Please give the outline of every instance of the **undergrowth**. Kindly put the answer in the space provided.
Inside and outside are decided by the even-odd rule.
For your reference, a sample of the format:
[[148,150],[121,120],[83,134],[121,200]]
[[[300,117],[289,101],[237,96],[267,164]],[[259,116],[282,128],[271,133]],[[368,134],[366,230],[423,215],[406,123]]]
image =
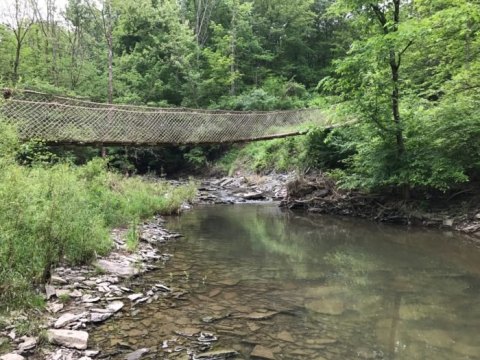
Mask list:
[[238,170],[259,173],[264,173],[272,171],[285,172],[293,170],[305,170],[310,167],[320,169],[329,169],[343,166],[342,161],[349,154],[338,145],[338,141],[342,134],[338,131],[331,131],[331,130],[312,127],[306,135],[262,141],[253,142],[243,146],[233,148],[222,157],[216,164],[219,169],[224,172],[232,175]]
[[98,255],[106,254],[110,250],[112,245],[109,232],[112,227],[136,222],[140,219],[156,214],[170,214],[176,212],[184,201],[192,200],[196,192],[194,184],[178,187],[173,187],[165,182],[155,181],[148,181],[138,177],[126,178],[118,174],[107,171],[107,162],[101,159],[95,159],[84,166],[78,167],[65,163],[56,165],[34,164],[28,167],[19,165],[16,161],[17,151],[19,146],[15,132],[0,121],[0,309],[9,309],[17,307],[39,306],[41,302],[40,297],[35,295],[35,289],[49,279],[51,269],[61,263],[75,265],[89,263]]

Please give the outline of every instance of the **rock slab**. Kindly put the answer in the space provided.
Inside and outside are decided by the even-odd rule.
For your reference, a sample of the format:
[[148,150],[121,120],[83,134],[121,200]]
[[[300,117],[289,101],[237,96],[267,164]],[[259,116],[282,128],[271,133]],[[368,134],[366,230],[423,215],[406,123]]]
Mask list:
[[24,360],[26,359],[22,356],[14,353],[9,353],[11,354],[6,354],[2,356],[0,356],[0,360]]
[[82,314],[77,314],[67,313],[65,314],[64,314],[59,318],[57,320],[54,325],[54,326],[56,329],[64,327],[76,321],[82,317],[84,315]]
[[113,313],[99,313],[95,312],[90,314],[90,321],[93,323],[99,323],[104,321],[113,316]]
[[140,272],[131,265],[132,264],[126,263],[119,263],[112,261],[101,259],[95,264],[100,268],[106,272],[117,276],[126,278],[131,277],[139,273]]
[[142,358],[143,356],[149,352],[149,349],[147,348],[141,348],[143,349],[139,349],[125,356],[125,360],[138,360]]
[[231,357],[238,355],[238,351],[231,349],[227,349],[225,350],[219,350],[211,351],[199,354],[198,354],[194,357],[197,359],[212,359],[223,358],[223,359]]
[[260,345],[256,345],[251,354],[251,358],[254,359],[259,359],[274,360],[275,358],[272,350],[263,346]]
[[87,332],[83,331],[65,330],[53,329],[49,329],[47,332],[48,341],[53,344],[64,346],[70,348],[74,348],[79,350],[83,350],[87,349],[88,340],[89,336]]

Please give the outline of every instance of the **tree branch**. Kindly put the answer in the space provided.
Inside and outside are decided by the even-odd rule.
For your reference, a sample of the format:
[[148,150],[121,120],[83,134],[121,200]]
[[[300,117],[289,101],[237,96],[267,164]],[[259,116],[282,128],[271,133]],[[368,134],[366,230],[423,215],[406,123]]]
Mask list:
[[397,64],[399,68],[400,67],[402,56],[414,43],[414,41],[413,40],[409,40],[408,44],[406,45],[404,49],[399,52],[398,56],[398,60]]
[[387,20],[384,13],[377,4],[370,4],[371,9],[373,10],[376,16],[382,27],[385,34],[387,34],[390,32],[389,31],[386,25],[387,24]]

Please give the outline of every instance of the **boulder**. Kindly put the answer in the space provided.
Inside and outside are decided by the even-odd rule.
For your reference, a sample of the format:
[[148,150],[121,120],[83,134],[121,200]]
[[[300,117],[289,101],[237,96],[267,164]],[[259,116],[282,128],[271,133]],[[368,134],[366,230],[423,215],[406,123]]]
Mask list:
[[343,301],[336,299],[324,299],[320,300],[312,301],[305,303],[306,309],[316,312],[329,315],[341,315],[346,309],[346,305]]

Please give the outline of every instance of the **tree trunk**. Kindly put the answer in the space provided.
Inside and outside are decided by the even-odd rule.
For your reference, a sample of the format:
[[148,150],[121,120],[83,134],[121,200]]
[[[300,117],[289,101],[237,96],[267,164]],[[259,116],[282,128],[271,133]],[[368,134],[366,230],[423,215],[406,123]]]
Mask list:
[[391,104],[394,126],[395,124],[395,132],[397,152],[397,157],[399,158],[403,155],[405,151],[405,147],[399,107],[400,98],[399,83],[399,65],[396,61],[396,55],[394,50],[390,50],[390,63],[392,79],[393,84],[393,88],[391,96]]
[[113,43],[112,32],[110,28],[108,35],[108,40],[107,38],[108,46],[108,103],[112,104],[113,102]]
[[[401,54],[398,55],[398,60],[395,49],[390,49],[390,64],[393,84],[393,88],[391,97],[392,101],[392,109],[393,119],[395,126],[395,132],[397,148],[397,155],[399,158],[404,154],[405,150],[402,125],[401,120],[399,108],[400,95],[399,86],[399,72],[400,66]],[[400,21],[400,0],[394,0],[394,18],[393,31],[396,32],[398,31],[398,25]]]
[[[393,123],[396,142],[396,146],[397,158],[402,157],[405,152],[405,148],[402,124],[399,106],[400,103],[399,74],[401,59],[402,54],[406,51],[411,44],[411,41],[402,51],[397,52],[393,46],[389,51],[389,61],[391,72],[392,87],[393,87],[391,95],[391,106]],[[401,0],[394,0],[393,3],[394,8],[393,15],[393,23],[390,25],[384,12],[378,5],[370,5],[383,29],[384,34],[387,35],[392,32],[397,32],[400,21],[400,6]]]
[[18,70],[20,62],[20,58],[22,42],[17,39],[16,50],[14,64],[13,69],[12,80],[14,85],[16,85],[18,81]]
[[237,38],[236,40],[237,33],[236,35],[237,28],[236,30],[237,23],[236,25],[237,8],[237,4],[236,0],[233,4],[232,9],[231,32],[231,45],[230,43],[231,51],[231,64],[230,68],[231,76],[232,77],[231,82],[230,95],[235,96],[236,92],[235,74],[236,68],[236,44]]

